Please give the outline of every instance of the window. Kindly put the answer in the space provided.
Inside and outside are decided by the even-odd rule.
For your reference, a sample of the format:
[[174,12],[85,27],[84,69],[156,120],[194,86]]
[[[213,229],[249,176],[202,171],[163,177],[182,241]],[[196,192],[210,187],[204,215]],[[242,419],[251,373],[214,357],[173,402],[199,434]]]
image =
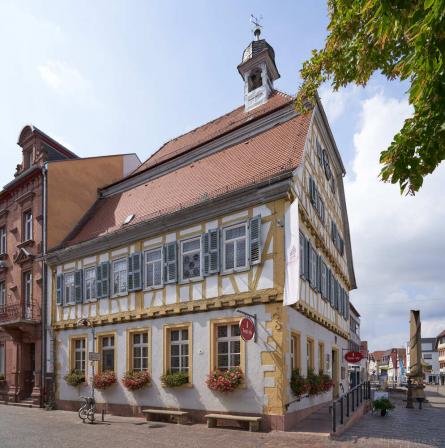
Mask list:
[[181,277],[183,281],[192,280],[201,277],[201,237],[181,241]]
[[64,292],[65,304],[74,304],[75,302],[75,277],[74,272],[68,272],[70,273],[65,273],[63,277],[64,287]]
[[158,287],[162,286],[163,282],[162,267],[162,248],[158,248],[152,250],[146,251],[144,255],[145,257],[145,275],[144,284],[146,288],[151,288]]
[[319,342],[318,346],[319,364],[318,369],[319,367],[319,373],[322,373],[324,370],[324,344],[323,342]]
[[95,299],[96,297],[96,267],[91,267],[84,270],[84,293],[85,301],[90,301]]
[[132,351],[131,368],[130,370],[137,371],[141,371],[148,370],[149,362],[149,351],[148,334],[147,330],[142,332],[135,332],[131,334],[131,347]]
[[28,271],[23,273],[23,285],[24,301],[26,309],[31,307],[32,299],[32,275],[31,271]]
[[310,283],[312,287],[312,288],[316,288],[317,280],[317,255],[315,251],[311,245],[309,245],[309,259],[310,279]]
[[300,339],[300,335],[295,333],[291,333],[290,344],[290,350],[291,366],[291,370],[293,370],[297,369],[301,370],[301,354]]
[[100,369],[102,372],[107,371],[115,371],[115,335],[99,336],[100,349],[101,355],[101,364]]
[[322,259],[321,261],[321,292],[322,298],[326,299],[328,294],[327,293],[327,283],[328,285],[327,278],[327,274],[328,272],[327,267],[324,261]]
[[318,138],[316,138],[316,151],[317,157],[319,161],[319,162],[322,166],[323,160],[323,152],[321,144]]
[[240,366],[241,362],[241,342],[239,324],[235,323],[236,324],[224,325],[217,325],[216,330],[217,339],[216,350],[216,367],[222,369],[227,369]]
[[0,375],[5,375],[5,346],[4,344],[0,344]]
[[113,295],[125,295],[127,292],[127,258],[113,261]]
[[256,69],[249,75],[248,80],[248,92],[250,92],[262,86],[262,76],[261,71],[260,69]]
[[72,346],[72,359],[71,370],[82,372],[86,372],[86,338],[76,338],[71,340]]
[[188,372],[189,366],[189,333],[188,329],[170,329],[169,365],[169,369],[171,373],[178,372]]
[[247,268],[248,264],[247,235],[247,223],[242,223],[244,224],[229,227],[223,229],[224,241],[224,249],[223,254],[224,272]]
[[314,368],[314,342],[312,338],[307,338],[307,370],[313,370]]
[[423,357],[426,361],[426,359],[431,360],[432,360],[432,354],[430,353],[425,353]]
[[6,226],[2,226],[0,229],[0,254],[6,254],[7,252],[7,233]]
[[23,215],[23,241],[28,241],[33,239],[33,229],[32,222],[33,220],[32,213],[29,209],[29,211],[26,211]]
[[3,311],[6,304],[6,286],[4,281],[0,282],[0,312],[2,312]]

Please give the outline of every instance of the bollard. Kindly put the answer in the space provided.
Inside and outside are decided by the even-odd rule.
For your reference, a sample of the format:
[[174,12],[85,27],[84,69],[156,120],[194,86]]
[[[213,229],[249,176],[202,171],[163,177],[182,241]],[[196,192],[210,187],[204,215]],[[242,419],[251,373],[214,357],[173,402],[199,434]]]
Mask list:
[[344,422],[344,413],[343,396],[342,396],[340,400],[340,424],[343,424]]
[[106,410],[102,409],[101,418],[102,416],[102,422],[106,421],[104,419],[105,415],[105,411]]

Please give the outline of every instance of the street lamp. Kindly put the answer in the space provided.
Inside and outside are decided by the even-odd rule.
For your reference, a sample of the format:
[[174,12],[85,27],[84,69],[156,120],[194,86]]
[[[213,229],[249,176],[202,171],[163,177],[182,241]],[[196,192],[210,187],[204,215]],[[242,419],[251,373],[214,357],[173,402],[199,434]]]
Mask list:
[[[82,318],[77,321],[77,326],[90,327],[92,332],[93,342],[93,348],[92,352],[96,351],[95,350],[96,342],[96,334],[94,324],[93,322],[86,318]],[[95,361],[93,360],[91,361],[92,371],[93,380],[91,383],[91,395],[94,400],[94,393],[95,389],[94,387],[95,365]]]

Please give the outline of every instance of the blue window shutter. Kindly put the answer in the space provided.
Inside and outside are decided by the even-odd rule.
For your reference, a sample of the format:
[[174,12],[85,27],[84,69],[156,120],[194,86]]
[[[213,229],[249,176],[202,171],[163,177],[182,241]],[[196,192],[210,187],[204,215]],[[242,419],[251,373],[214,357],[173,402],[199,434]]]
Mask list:
[[98,265],[96,268],[96,298],[100,299],[101,297],[102,299],[102,270],[101,265]]
[[136,291],[142,289],[142,283],[141,260],[141,254],[138,252],[131,254],[128,258],[128,268],[127,275],[128,287],[128,291]]
[[310,267],[309,269],[310,262],[310,245],[309,240],[305,238],[305,246],[304,248],[305,252],[304,263],[305,279],[309,281],[310,279]]
[[212,274],[218,273],[220,269],[220,233],[218,228],[216,229],[211,229],[206,233],[202,235],[202,241],[201,248],[202,246],[203,268],[203,273],[205,277]]
[[101,298],[108,298],[110,294],[110,263],[107,261],[101,263],[101,269],[102,293]]
[[177,245],[176,240],[175,242],[171,242],[164,245],[164,283],[175,283],[177,280]]
[[216,229],[210,229],[208,233],[209,239],[209,274],[214,274],[220,272],[220,231],[217,227]]
[[83,301],[83,271],[81,270],[76,270],[74,274],[75,294],[75,299],[76,303],[82,303]]
[[63,274],[58,274],[56,277],[56,304],[58,305],[62,305],[63,303]]
[[210,265],[210,258],[209,239],[209,235],[208,233],[204,233],[201,238],[202,238],[201,242],[201,246],[203,265],[203,276],[207,276],[209,275]]
[[349,296],[347,292],[345,295],[346,308],[345,312],[346,316],[346,320],[350,319],[349,318]]
[[332,308],[335,308],[335,279],[333,274],[331,270],[330,279],[330,288],[331,292],[330,303]]
[[127,283],[128,291],[133,291],[133,259],[131,254],[128,258],[127,267]]
[[317,255],[317,289],[320,293],[321,291],[321,256],[319,255]]
[[259,264],[261,261],[261,247],[262,243],[261,238],[261,216],[257,216],[250,219],[249,228],[250,262],[251,265]]
[[305,238],[301,231],[299,233],[299,253],[300,257],[299,264],[299,272],[301,277],[305,278]]

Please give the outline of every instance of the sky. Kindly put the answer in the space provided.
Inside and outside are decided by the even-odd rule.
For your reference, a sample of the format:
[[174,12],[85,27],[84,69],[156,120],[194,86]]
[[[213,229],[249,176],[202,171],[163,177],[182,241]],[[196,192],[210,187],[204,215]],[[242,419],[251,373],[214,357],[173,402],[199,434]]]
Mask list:
[[[27,123],[32,123],[82,157],[135,152],[143,161],[165,142],[238,107],[243,101],[243,83],[236,69],[244,49],[252,39],[250,15],[262,16],[263,36],[274,47],[280,78],[274,87],[294,95],[300,83],[299,70],[314,48],[322,48],[327,32],[327,6],[325,1],[199,1],[149,0],[41,1],[0,0],[0,52],[2,59],[0,74],[0,186],[9,182],[22,155],[16,143],[21,130]],[[377,73],[366,88],[351,86],[334,93],[327,84],[321,87],[320,94],[347,171],[344,179],[358,289],[350,294],[361,315],[361,337],[368,340],[371,350],[405,345],[408,337],[409,309],[421,309],[423,337],[433,337],[445,328],[445,256],[445,211],[441,187],[445,181],[445,167],[441,165],[415,197],[400,196],[399,187],[379,182],[379,155],[412,112],[406,97],[407,83],[389,82]]]

